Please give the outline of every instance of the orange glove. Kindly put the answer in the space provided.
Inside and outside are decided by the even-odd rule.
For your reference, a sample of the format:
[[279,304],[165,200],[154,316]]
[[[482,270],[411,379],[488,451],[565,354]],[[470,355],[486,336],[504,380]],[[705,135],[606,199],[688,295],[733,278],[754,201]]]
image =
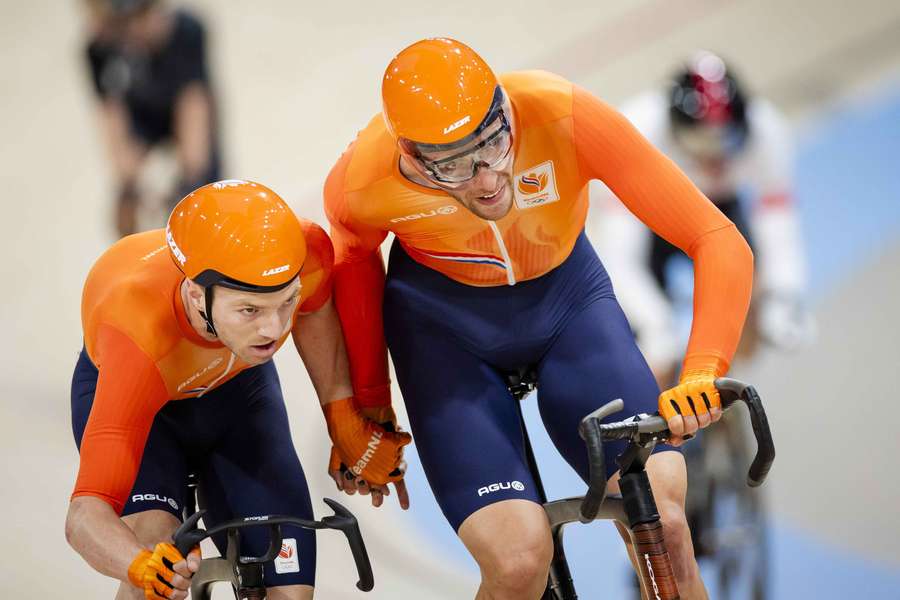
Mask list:
[[[362,416],[385,428],[386,431],[399,431],[395,412],[391,405],[386,406],[370,407],[358,407]],[[347,470],[346,466],[343,462],[336,448],[332,446],[329,462],[328,471],[334,471],[341,470],[343,465],[343,470]]]
[[359,408],[361,414],[366,418],[386,427],[392,427],[396,430],[397,424],[396,415],[391,405],[385,405],[387,406],[363,407]]
[[390,432],[383,426],[367,418],[356,406],[352,397],[328,403],[322,406],[330,436],[334,445],[329,469],[333,470],[338,469],[341,463],[347,465],[353,474],[373,484],[380,485],[401,480],[403,476],[402,470],[391,476],[402,464],[402,448],[411,442],[411,436],[404,432]]
[[[661,393],[658,400],[659,412],[670,424],[671,430],[673,418],[705,415],[712,412],[710,420],[698,419],[702,426],[706,426],[710,422],[719,418],[721,407],[720,395],[714,383],[718,375],[714,369],[697,369],[683,372],[678,385]],[[676,425],[676,429],[673,433],[683,432],[689,434],[691,438],[694,432],[685,427],[680,427]]]
[[[153,552],[143,549],[132,562],[128,570],[129,581],[135,586],[144,590],[145,597],[151,600],[167,599],[174,590],[172,582],[175,573],[172,569],[173,565],[185,559],[172,543],[158,543]],[[190,552],[199,554],[199,547]],[[181,591],[189,591],[186,587]]]
[[[366,418],[384,427],[386,431],[399,431],[397,424],[397,415],[394,411],[394,407],[389,406],[367,406],[359,407],[359,412]],[[341,459],[336,447],[331,446],[331,455],[328,460],[328,471],[336,471],[342,470],[347,470],[347,467]]]

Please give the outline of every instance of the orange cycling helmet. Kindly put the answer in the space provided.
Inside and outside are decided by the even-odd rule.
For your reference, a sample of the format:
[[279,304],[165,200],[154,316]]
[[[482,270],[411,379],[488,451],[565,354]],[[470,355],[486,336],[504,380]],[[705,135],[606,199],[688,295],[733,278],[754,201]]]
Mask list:
[[203,186],[183,198],[175,207],[169,217],[166,229],[166,237],[171,256],[176,266],[190,279],[205,288],[206,312],[201,312],[210,333],[217,335],[212,320],[213,285],[257,293],[273,292],[285,288],[299,275],[306,257],[306,246],[300,222],[282,198],[268,187],[254,182],[238,180],[225,180]]
[[395,138],[409,140],[420,144],[443,145],[458,142],[477,132],[494,104],[499,88],[497,77],[481,57],[473,49],[458,41],[447,38],[433,38],[419,41],[401,51],[389,64],[384,75],[382,87],[383,113],[387,128]]

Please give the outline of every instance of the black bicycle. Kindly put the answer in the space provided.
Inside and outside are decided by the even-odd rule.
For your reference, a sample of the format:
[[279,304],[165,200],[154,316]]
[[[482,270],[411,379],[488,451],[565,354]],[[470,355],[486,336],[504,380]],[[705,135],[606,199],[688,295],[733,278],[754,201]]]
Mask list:
[[[666,421],[658,415],[637,415],[616,423],[600,423],[603,419],[622,410],[624,406],[623,400],[613,400],[584,418],[579,427],[579,433],[586,442],[590,467],[588,490],[584,496],[552,501],[547,500],[520,408],[519,412],[528,463],[539,495],[549,519],[554,543],[554,553],[546,590],[541,600],[577,600],[577,595],[563,547],[563,532],[565,525],[575,522],[587,523],[599,519],[613,520],[627,528],[632,537],[642,588],[647,597],[662,600],[676,600],[680,598],[670,560],[666,550],[662,527],[645,466],[655,445],[668,439],[670,435]],[[760,398],[754,387],[733,379],[721,378],[715,381],[726,412],[739,400],[747,406],[757,444],[757,450],[746,479],[749,487],[757,487],[763,483],[774,460],[775,450],[768,421]],[[621,496],[607,496],[603,442],[628,439],[627,447],[618,458]],[[509,388],[515,399],[521,400],[538,386],[533,370],[523,369],[506,377]]]
[[[199,528],[198,523],[205,512],[202,508],[195,512],[194,493],[195,488],[202,507],[202,488],[198,488],[196,477],[191,477],[188,484],[190,501],[185,509],[186,517],[183,523],[174,534],[174,544],[183,556],[204,539],[225,532],[227,541],[226,551],[223,557],[202,559],[198,572],[193,575],[191,586],[191,597],[195,600],[210,600],[213,585],[220,582],[229,582],[237,600],[266,599],[263,564],[274,560],[282,549],[282,537],[281,526],[287,524],[310,529],[332,529],[342,532],[348,541],[358,574],[356,586],[359,590],[367,592],[374,588],[374,580],[371,565],[356,517],[341,504],[327,497],[323,500],[335,513],[317,521],[282,515],[260,515],[231,520],[206,529]],[[269,547],[262,556],[245,556],[240,553],[241,543],[241,531],[249,527],[265,527],[269,529]]]
[[740,598],[764,600],[768,597],[769,565],[767,513],[762,490],[747,488],[734,466],[748,463],[752,450],[746,420],[733,409],[715,427],[703,430],[684,450],[688,471],[688,490],[686,509],[696,555],[705,572],[711,596],[721,600]]

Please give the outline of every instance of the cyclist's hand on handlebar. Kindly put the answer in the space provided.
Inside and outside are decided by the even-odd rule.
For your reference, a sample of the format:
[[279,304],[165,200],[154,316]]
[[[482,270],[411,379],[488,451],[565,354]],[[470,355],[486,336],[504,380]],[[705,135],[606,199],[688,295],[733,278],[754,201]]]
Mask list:
[[679,446],[692,437],[697,431],[720,419],[722,414],[721,403],[718,391],[715,386],[716,372],[703,370],[701,371],[687,371],[681,375],[679,384],[661,393],[659,397],[659,412],[666,420],[671,433],[669,443],[675,446]]
[[[329,467],[329,474],[335,482],[338,490],[350,495],[358,493],[370,496],[374,507],[380,507],[383,503],[384,497],[391,495],[389,484],[380,485],[371,483],[361,478],[354,476],[341,461],[335,449],[333,447]],[[403,478],[393,482],[401,508],[405,511],[409,506],[409,497]],[[398,470],[401,475],[405,475],[406,465],[405,461],[398,464]]]
[[174,545],[169,543],[158,543],[152,552],[148,550],[141,551],[132,562],[128,570],[129,581],[137,587],[144,590],[145,597],[152,600],[166,599],[181,600],[187,598],[193,574],[198,571],[200,564],[200,549],[196,546],[185,559]]

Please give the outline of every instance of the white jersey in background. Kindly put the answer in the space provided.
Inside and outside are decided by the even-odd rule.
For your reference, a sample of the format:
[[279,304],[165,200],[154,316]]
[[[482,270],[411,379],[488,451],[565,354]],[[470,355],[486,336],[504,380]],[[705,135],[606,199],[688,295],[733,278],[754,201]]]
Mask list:
[[[725,163],[715,167],[702,164],[684,152],[672,136],[667,95],[661,91],[641,94],[625,104],[621,110],[644,136],[675,162],[714,203],[725,205],[737,200],[745,221],[744,227],[754,250],[756,269],[754,297],[758,312],[760,333],[769,341],[780,347],[795,347],[811,335],[811,321],[799,308],[806,285],[806,269],[792,193],[793,151],[791,133],[784,118],[771,103],[761,99],[751,99],[747,106],[748,138],[741,150]],[[592,211],[587,224],[590,237],[612,278],[616,294],[638,337],[638,341],[651,367],[658,372],[670,367],[682,351],[683,341],[677,339],[670,301],[651,271],[652,232],[632,215],[602,182],[594,181],[591,185]]]

